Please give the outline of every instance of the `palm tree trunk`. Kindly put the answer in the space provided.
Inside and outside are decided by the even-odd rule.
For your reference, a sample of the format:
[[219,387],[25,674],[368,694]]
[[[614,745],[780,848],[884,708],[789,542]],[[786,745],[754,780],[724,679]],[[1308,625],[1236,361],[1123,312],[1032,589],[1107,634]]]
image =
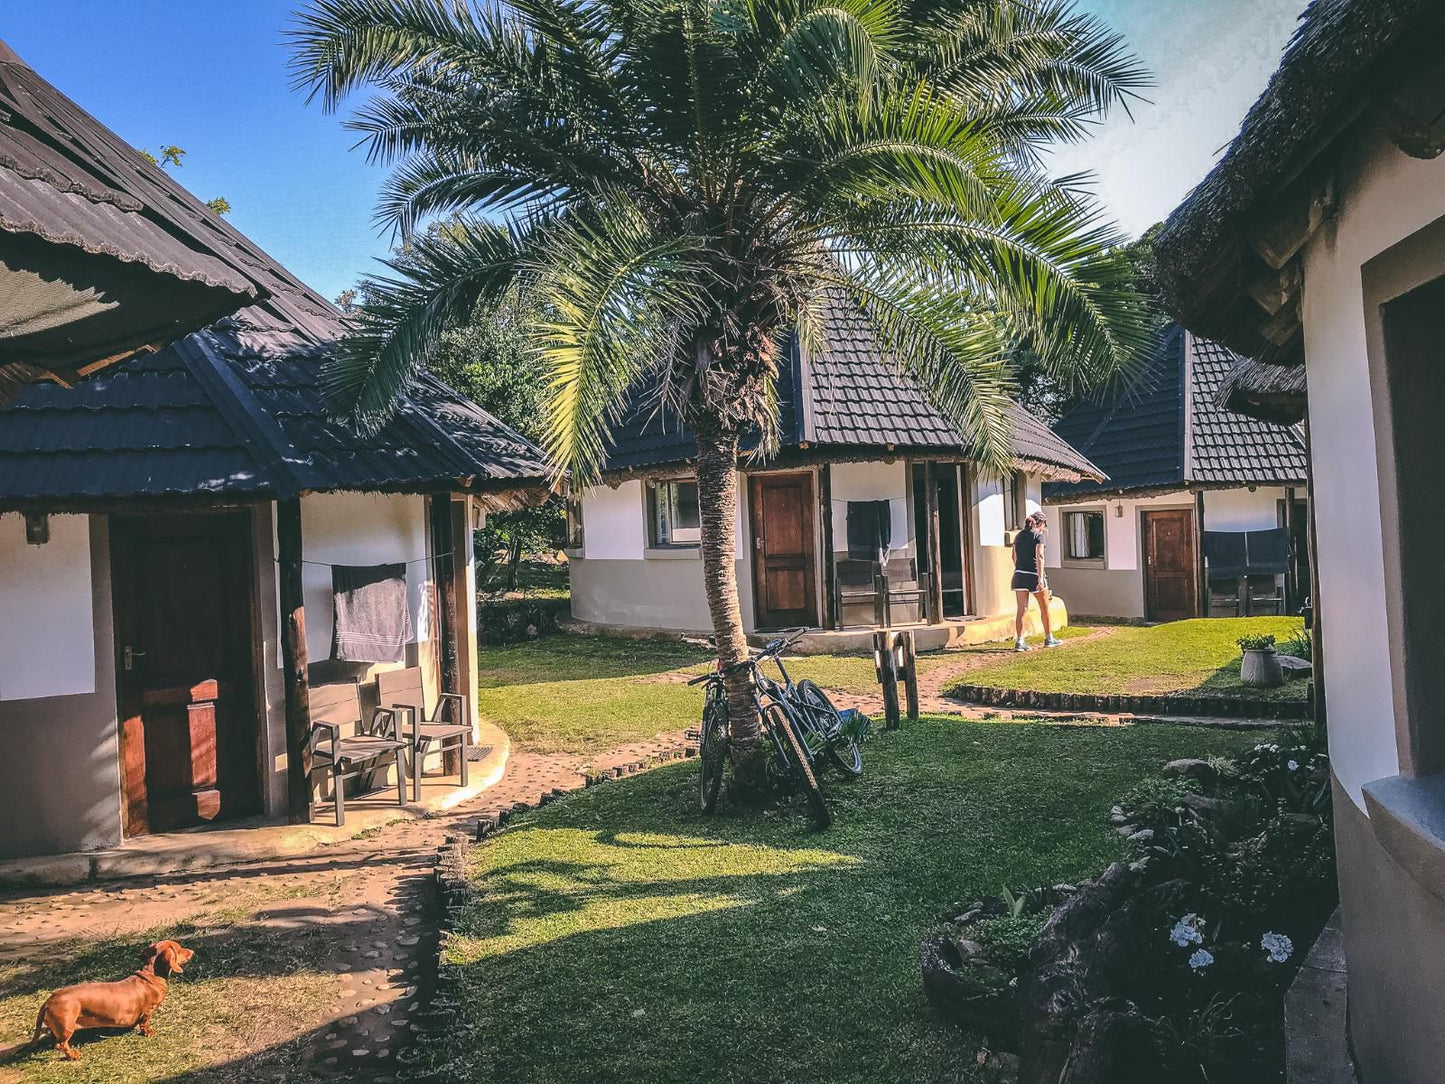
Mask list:
[[[738,506],[738,440],[736,430],[700,421],[696,427],[697,460],[696,465],[701,526],[700,541],[706,595],[721,664],[726,667],[747,659],[748,647],[742,623],[736,569],[735,528]],[[743,794],[761,792],[765,781],[765,756],[751,673],[744,667],[725,678],[729,713],[729,733],[734,785]]]

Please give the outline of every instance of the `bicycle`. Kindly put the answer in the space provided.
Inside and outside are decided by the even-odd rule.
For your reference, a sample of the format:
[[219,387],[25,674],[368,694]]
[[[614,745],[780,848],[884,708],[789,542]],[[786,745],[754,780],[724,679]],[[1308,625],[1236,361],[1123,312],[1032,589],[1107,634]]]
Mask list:
[[[724,677],[743,668],[751,668],[755,691],[755,705],[783,770],[794,775],[803,788],[815,820],[823,828],[832,821],[814,770],[819,754],[824,754],[854,777],[862,772],[859,733],[845,733],[843,717],[816,684],[808,680],[794,684],[781,660],[782,651],[796,641],[796,637],[771,640],[760,652],[733,666],[715,669],[690,681],[689,685],[707,684],[699,742],[699,804],[704,811],[714,811],[727,758],[728,718]],[[781,683],[762,672],[760,664],[769,658],[779,666]]]

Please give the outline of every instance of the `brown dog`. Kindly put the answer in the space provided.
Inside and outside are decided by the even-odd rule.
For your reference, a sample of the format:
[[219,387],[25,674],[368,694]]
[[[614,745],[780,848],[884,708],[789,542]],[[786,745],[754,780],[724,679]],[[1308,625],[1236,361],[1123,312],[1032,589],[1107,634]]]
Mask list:
[[154,1034],[149,1019],[167,996],[167,976],[183,973],[183,967],[195,954],[171,939],[152,944],[148,949],[142,967],[127,978],[116,982],[96,982],[76,984],[56,991],[45,1001],[39,1013],[32,1043],[39,1043],[48,1030],[65,1059],[76,1060],[81,1056],[69,1043],[77,1029],[100,1027],[125,1028],[138,1027],[142,1035]]

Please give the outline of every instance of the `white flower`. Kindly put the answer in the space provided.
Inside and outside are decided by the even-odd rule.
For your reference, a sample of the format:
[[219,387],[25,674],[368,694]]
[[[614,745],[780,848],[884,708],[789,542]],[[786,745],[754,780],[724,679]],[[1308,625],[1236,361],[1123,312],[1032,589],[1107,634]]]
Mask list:
[[1299,765],[1298,761],[1292,759],[1287,762],[1287,769],[1292,772],[1299,770],[1300,765]]
[[1193,944],[1201,944],[1203,939],[1200,927],[1204,924],[1197,914],[1191,913],[1181,918],[1175,925],[1169,935],[1170,939],[1176,946],[1183,947]]
[[1272,932],[1266,932],[1261,939],[1261,947],[1267,954],[1270,961],[1276,963],[1285,963],[1293,953],[1292,941],[1288,936]]
[[1192,969],[1199,970],[1208,967],[1214,962],[1214,958],[1211,953],[1202,948],[1195,951],[1188,960],[1189,965]]

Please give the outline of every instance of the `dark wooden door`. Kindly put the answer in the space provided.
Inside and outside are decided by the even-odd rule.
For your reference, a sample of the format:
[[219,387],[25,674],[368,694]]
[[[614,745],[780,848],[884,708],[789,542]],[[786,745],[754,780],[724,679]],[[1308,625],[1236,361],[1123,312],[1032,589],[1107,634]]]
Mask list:
[[816,625],[815,584],[814,503],[812,476],[807,474],[753,476],[751,481],[754,587],[757,627],[774,628]]
[[112,518],[111,545],[115,607],[120,748],[125,828],[127,836],[175,829],[256,812],[258,808],[258,720],[254,702],[250,580],[253,574],[248,513]]
[[1197,567],[1192,512],[1187,510],[1143,512],[1144,567],[1146,614],[1150,620],[1163,622],[1192,618],[1198,615]]

